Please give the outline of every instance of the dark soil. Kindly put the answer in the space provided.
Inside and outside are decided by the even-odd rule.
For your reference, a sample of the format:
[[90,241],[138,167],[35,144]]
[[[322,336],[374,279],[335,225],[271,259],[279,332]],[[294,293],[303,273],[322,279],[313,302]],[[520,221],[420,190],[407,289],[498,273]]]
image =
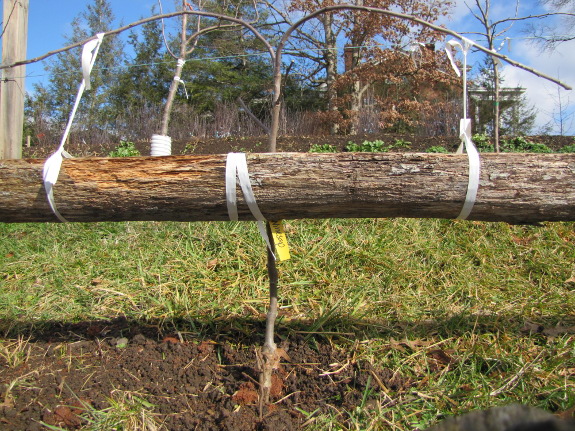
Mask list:
[[[259,418],[255,348],[261,345],[261,339],[242,332],[219,334],[212,339],[191,339],[178,333],[164,334],[154,326],[144,326],[122,319],[111,321],[88,322],[68,325],[57,324],[42,330],[33,330],[23,337],[30,337],[25,360],[14,368],[0,359],[0,382],[3,388],[0,409],[0,430],[35,430],[46,429],[41,423],[68,429],[77,429],[85,425],[91,409],[101,410],[110,406],[108,399],[123,395],[129,400],[146,400],[157,421],[169,430],[292,430],[301,428],[308,419],[302,412],[332,412],[342,423],[357,406],[380,397],[382,388],[403,392],[411,386],[411,381],[388,369],[375,369],[368,363],[357,361],[353,355],[354,349],[338,350],[316,339],[306,340],[299,335],[285,336],[281,344],[289,356],[275,376],[271,405],[266,409],[263,418]],[[6,389],[11,382],[18,382],[10,389]]]

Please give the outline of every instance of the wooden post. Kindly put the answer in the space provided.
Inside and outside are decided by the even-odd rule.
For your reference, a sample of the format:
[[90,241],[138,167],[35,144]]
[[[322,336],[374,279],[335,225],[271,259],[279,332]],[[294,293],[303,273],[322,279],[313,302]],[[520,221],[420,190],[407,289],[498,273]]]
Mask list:
[[[414,153],[276,153],[272,154],[246,154],[255,197],[264,216],[270,220],[316,218],[370,218],[387,217],[456,218],[460,212],[466,195],[468,183],[468,155]],[[228,221],[225,188],[226,155],[213,155],[150,157],[65,159],[54,192],[55,200],[61,214],[70,221],[94,222],[99,221],[151,220],[162,221]],[[575,154],[551,154],[492,153],[481,155],[480,186],[470,220],[499,221],[514,223],[532,223],[544,221],[575,221]],[[47,202],[42,180],[43,160],[0,160],[0,222],[50,222],[56,220]],[[238,196],[239,220],[254,220],[242,198]]]
[[[25,82],[25,66],[20,66],[2,70],[2,79],[0,83],[0,159],[17,159],[22,157],[22,139],[24,116]],[[3,0],[3,25],[5,29],[2,42],[2,64],[9,64],[26,58],[26,52],[28,25],[28,10],[29,0]]]

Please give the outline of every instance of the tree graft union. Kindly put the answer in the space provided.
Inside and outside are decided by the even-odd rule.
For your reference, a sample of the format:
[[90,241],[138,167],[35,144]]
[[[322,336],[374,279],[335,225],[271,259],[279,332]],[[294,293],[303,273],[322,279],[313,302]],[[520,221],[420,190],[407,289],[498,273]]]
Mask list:
[[[247,155],[249,171],[256,199],[263,214],[270,219],[402,217],[455,218],[461,210],[468,186],[468,160],[466,155],[401,153],[338,153],[334,154],[277,153]],[[228,221],[225,191],[225,155],[192,156],[68,159],[64,161],[58,182],[55,187],[55,197],[59,210],[68,220],[83,222],[141,220],[208,221]],[[518,223],[532,223],[544,221],[575,221],[575,154],[483,154],[481,158],[481,179],[476,202],[469,219]],[[0,161],[0,222],[51,222],[56,220],[48,205],[42,181],[43,160],[26,159]],[[239,220],[253,220],[242,197],[238,195]]]

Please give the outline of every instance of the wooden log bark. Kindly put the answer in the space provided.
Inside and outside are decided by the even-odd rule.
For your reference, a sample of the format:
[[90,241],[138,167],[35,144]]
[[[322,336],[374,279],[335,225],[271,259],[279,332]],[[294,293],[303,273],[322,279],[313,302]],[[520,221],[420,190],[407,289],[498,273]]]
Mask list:
[[[272,154],[248,154],[247,159],[254,192],[261,211],[269,219],[419,217],[426,218],[457,218],[464,201],[468,182],[468,160],[466,155],[398,153],[337,153],[331,154],[276,153]],[[116,158],[65,159],[54,193],[59,212],[70,221],[84,222],[136,220],[177,221],[228,220],[225,192],[225,175],[226,155]],[[468,219],[474,220],[531,223],[546,221],[575,221],[575,154],[482,154],[480,185],[475,206]],[[52,222],[56,220],[47,202],[42,181],[43,160],[0,160],[0,222]],[[253,220],[251,216],[238,187],[238,207],[240,220]]]

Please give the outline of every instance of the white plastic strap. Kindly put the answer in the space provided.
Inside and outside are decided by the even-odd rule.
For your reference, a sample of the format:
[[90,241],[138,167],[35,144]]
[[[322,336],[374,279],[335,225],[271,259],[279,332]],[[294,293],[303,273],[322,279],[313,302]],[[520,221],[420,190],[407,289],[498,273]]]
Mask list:
[[43,167],[43,179],[48,201],[53,212],[61,222],[68,222],[59,212],[56,206],[53,193],[53,188],[57,181],[63,159],[64,153],[63,149],[61,147],[47,159]]
[[460,137],[465,145],[465,149],[468,155],[469,165],[469,174],[468,187],[464,204],[457,219],[464,220],[469,216],[474,206],[476,199],[479,186],[480,174],[480,160],[479,153],[471,139],[471,119],[462,119],[460,122]]
[[[467,54],[470,48],[474,43],[468,39],[464,38],[462,40],[463,44],[455,40],[451,40],[446,43],[445,50],[448,57],[450,61],[451,65],[458,77],[461,77],[461,72],[458,67],[455,61],[455,49],[458,48],[462,51],[464,58],[464,63],[466,63]],[[466,68],[464,66],[464,73]]]
[[467,55],[470,49],[475,43],[466,38],[462,38],[462,43],[455,40],[451,40],[447,42],[445,47],[446,53],[449,59],[452,66],[458,77],[461,77],[461,73],[458,67],[455,62],[454,56],[454,52],[455,48],[459,48],[463,54],[463,118],[466,119],[467,117]]
[[47,159],[43,167],[43,179],[49,205],[56,216],[61,222],[68,222],[59,212],[56,205],[53,192],[54,186],[57,182],[62,163],[64,157],[71,158],[70,154],[64,150],[64,146],[67,139],[83,93],[85,89],[90,89],[90,74],[96,59],[98,51],[103,39],[104,33],[98,33],[95,39],[91,40],[84,45],[82,55],[82,70],[83,78],[78,90],[75,102],[58,149]]
[[85,90],[91,90],[90,75],[96,58],[100,47],[103,40],[104,33],[99,33],[96,35],[96,39],[91,40],[84,45],[82,55],[82,67],[83,79],[85,83]]
[[181,83],[184,88],[186,99],[189,99],[185,83],[178,74],[184,66],[186,62],[184,59],[180,58],[177,61],[177,65],[178,69],[175,76],[174,76],[173,80],[179,83]]
[[174,79],[176,81],[182,84],[182,85],[184,89],[186,99],[190,99],[189,98],[185,84],[184,80],[182,80],[179,76],[175,76]]
[[245,153],[228,153],[226,164],[226,197],[228,213],[230,220],[234,221],[238,220],[236,189],[237,184],[236,177],[236,173],[245,200],[252,214],[257,221],[258,229],[261,235],[273,255],[274,254],[269,237],[266,230],[265,224],[266,220],[258,206],[251,185]]

